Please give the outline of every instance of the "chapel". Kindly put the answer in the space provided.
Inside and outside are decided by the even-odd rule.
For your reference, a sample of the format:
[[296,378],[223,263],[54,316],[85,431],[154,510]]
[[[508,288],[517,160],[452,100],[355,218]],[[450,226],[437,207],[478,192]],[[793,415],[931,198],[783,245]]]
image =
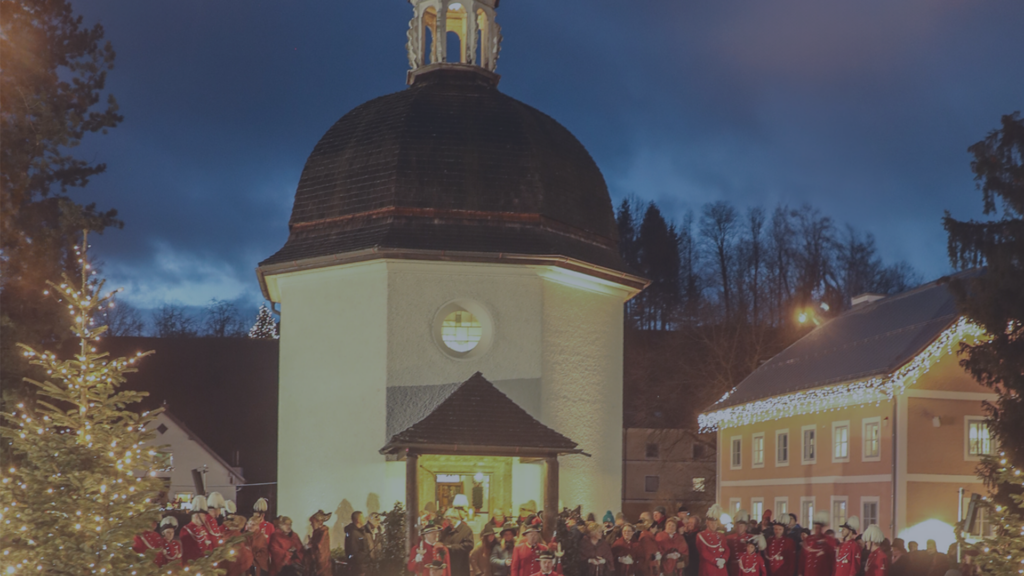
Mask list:
[[[620,510],[622,495],[623,304],[647,285],[620,258],[613,208],[602,173],[582,144],[564,127],[544,113],[500,92],[496,70],[502,37],[495,15],[499,0],[409,0],[414,12],[407,31],[408,88],[358,105],[329,128],[311,152],[298,182],[285,245],[258,266],[257,274],[264,296],[281,307],[277,512],[302,522],[318,509],[384,511],[399,501],[407,506],[410,532],[421,514],[458,505],[480,518],[500,507],[507,515],[581,505],[584,511]],[[336,543],[348,518],[339,518],[332,535]]]

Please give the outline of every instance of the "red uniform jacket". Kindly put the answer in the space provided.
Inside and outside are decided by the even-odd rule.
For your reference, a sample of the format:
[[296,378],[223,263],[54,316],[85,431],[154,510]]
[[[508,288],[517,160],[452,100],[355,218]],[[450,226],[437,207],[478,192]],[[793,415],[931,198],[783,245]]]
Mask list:
[[[677,568],[681,571],[685,562],[688,557],[688,546],[684,537],[677,533],[670,533],[662,531],[657,534],[656,538],[662,558],[661,563],[661,572],[666,576],[675,576]],[[678,554],[679,558],[672,558],[668,556]]]
[[835,550],[827,536],[811,534],[804,542],[804,550],[800,557],[799,576],[832,576]]
[[764,561],[760,553],[756,553],[749,554],[744,551],[737,559],[736,563],[737,571],[740,576],[767,576],[767,573]]
[[246,537],[248,545],[253,555],[253,564],[259,568],[262,572],[268,572],[270,563],[269,543],[268,538],[258,527],[256,530],[246,533]]
[[205,556],[207,552],[213,549],[213,541],[204,527],[190,522],[183,527],[180,533],[180,537],[182,545],[182,559],[184,565],[193,560]]
[[226,530],[224,526],[218,524],[217,519],[211,514],[207,513],[203,517],[204,526],[211,537],[214,547],[222,545],[225,539]]
[[640,532],[639,543],[644,556],[643,569],[645,574],[649,576],[660,576],[661,553],[657,543],[656,536],[649,531]]
[[[418,576],[429,576],[430,569],[425,567],[435,559],[435,553],[446,565],[444,572],[444,576],[450,576],[450,561],[447,548],[439,542],[432,546],[421,541],[419,545],[412,548],[410,552],[410,559],[407,565],[409,571]],[[417,562],[416,557],[422,555],[421,559]]]
[[[699,567],[698,576],[727,576],[727,570],[724,563],[728,560],[729,554],[725,544],[725,540],[719,533],[709,530],[704,530],[696,535],[696,541],[699,554]],[[717,566],[719,558],[723,561],[721,569]]]
[[537,556],[540,551],[544,551],[548,549],[545,545],[538,543],[534,548],[525,542],[515,547],[513,551],[511,570],[511,576],[531,576],[541,570]]
[[[242,576],[250,570],[253,564],[253,554],[247,540],[235,546],[235,553],[231,561],[224,560],[218,564],[217,568],[226,570],[225,576]],[[224,538],[228,539],[243,535],[237,531],[225,531]]]
[[752,536],[747,533],[741,534],[733,533],[726,536],[726,542],[729,549],[729,558],[727,564],[728,576],[737,576],[739,571],[738,566],[738,561],[739,557],[746,553],[746,541]]
[[836,554],[834,576],[857,576],[860,570],[861,564],[861,547],[857,540],[851,539],[842,544]]
[[269,541],[270,536],[275,532],[275,528],[273,524],[264,520],[260,522],[259,529]]
[[182,546],[180,542],[172,539],[168,541],[164,540],[164,550],[156,556],[155,560],[156,566],[162,566],[171,561],[182,559]]
[[271,561],[269,572],[270,576],[276,576],[284,566],[294,563],[302,565],[304,556],[304,548],[297,534],[293,531],[287,534],[281,531],[275,531],[269,540],[269,548]]
[[[636,541],[626,542],[624,538],[620,537],[612,544],[612,554],[615,559],[616,573],[619,576],[642,576],[646,575],[646,567],[643,560],[644,554],[641,544]],[[626,557],[632,560],[632,564],[620,561]]]
[[146,531],[141,534],[134,536],[132,550],[140,554],[144,554],[149,550],[163,550],[164,539],[160,534],[154,531]]
[[864,565],[865,572],[864,576],[887,576],[890,566],[889,557],[879,548],[875,548],[870,553]]
[[770,576],[794,576],[796,565],[796,551],[795,542],[790,538],[784,536],[769,538],[765,554],[768,560],[767,570]]

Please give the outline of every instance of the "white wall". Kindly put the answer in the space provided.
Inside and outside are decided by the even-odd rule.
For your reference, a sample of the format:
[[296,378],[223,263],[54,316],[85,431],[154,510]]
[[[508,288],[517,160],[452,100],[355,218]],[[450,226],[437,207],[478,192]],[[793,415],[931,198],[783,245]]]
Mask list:
[[[146,429],[156,434],[156,438],[146,445],[153,446],[168,445],[172,456],[172,469],[169,474],[160,476],[171,478],[168,499],[173,500],[177,493],[195,493],[191,470],[207,466],[206,485],[208,492],[219,492],[227,499],[234,499],[236,491],[233,474],[221,462],[188,436],[189,435],[165,414],[161,413]],[[161,435],[157,429],[162,424],[168,429]]]

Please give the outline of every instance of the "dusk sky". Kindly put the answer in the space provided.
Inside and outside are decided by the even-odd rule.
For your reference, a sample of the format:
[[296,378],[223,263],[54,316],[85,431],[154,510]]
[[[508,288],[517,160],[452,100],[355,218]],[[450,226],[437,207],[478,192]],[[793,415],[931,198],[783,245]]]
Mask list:
[[[886,261],[907,260],[927,280],[949,272],[940,220],[945,208],[962,218],[980,216],[981,200],[973,182],[966,148],[999,125],[1000,115],[1024,109],[1024,3],[1019,0],[733,0],[712,2],[689,0],[503,0],[497,14],[504,36],[498,68],[502,91],[549,114],[573,132],[596,158],[616,203],[629,192],[659,203],[673,219],[718,199],[740,206],[810,203],[843,224],[874,234]],[[215,297],[255,307],[261,300],[254,268],[284,244],[293,195],[306,158],[322,134],[341,116],[367,99],[405,89],[405,35],[412,8],[405,0],[324,1],[180,0],[173,2],[94,0],[75,2],[88,23],[101,22],[118,55],[108,83],[126,120],[106,136],[91,136],[81,150],[84,157],[108,163],[108,171],[74,197],[118,209],[126,228],[107,232],[92,244],[110,282],[126,287],[126,299],[143,308],[170,302],[199,307]]]

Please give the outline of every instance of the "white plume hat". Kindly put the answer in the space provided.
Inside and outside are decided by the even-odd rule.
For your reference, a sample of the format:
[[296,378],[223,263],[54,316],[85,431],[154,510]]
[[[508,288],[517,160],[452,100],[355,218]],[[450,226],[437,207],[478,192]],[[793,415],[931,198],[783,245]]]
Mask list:
[[829,513],[826,511],[820,511],[815,513],[813,519],[813,524],[819,524],[825,526],[829,525]]
[[167,516],[161,520],[160,525],[161,529],[165,528],[169,526],[169,527],[178,528],[178,522],[176,518],[172,516]]
[[750,513],[744,509],[739,509],[736,513],[734,517],[734,523],[743,522],[750,522]]
[[225,503],[225,507],[226,511],[230,514],[235,514],[237,511],[237,507],[236,503],[232,500],[227,500]]
[[708,509],[706,517],[709,520],[718,520],[723,513],[723,509],[718,504],[714,504]]
[[860,522],[858,516],[851,516],[840,528],[844,527],[849,529],[855,533],[859,532],[860,526]]
[[226,506],[224,497],[218,492],[211,492],[207,498],[207,504],[209,508],[225,509]]
[[881,528],[877,524],[873,524],[866,528],[863,534],[862,539],[867,542],[876,543],[881,543],[885,538]]
[[254,503],[253,510],[258,513],[266,513],[268,509],[269,504],[266,498],[261,497]]
[[206,497],[202,495],[198,495],[193,498],[191,505],[191,510],[193,513],[200,512],[205,512],[208,510],[208,506]]

